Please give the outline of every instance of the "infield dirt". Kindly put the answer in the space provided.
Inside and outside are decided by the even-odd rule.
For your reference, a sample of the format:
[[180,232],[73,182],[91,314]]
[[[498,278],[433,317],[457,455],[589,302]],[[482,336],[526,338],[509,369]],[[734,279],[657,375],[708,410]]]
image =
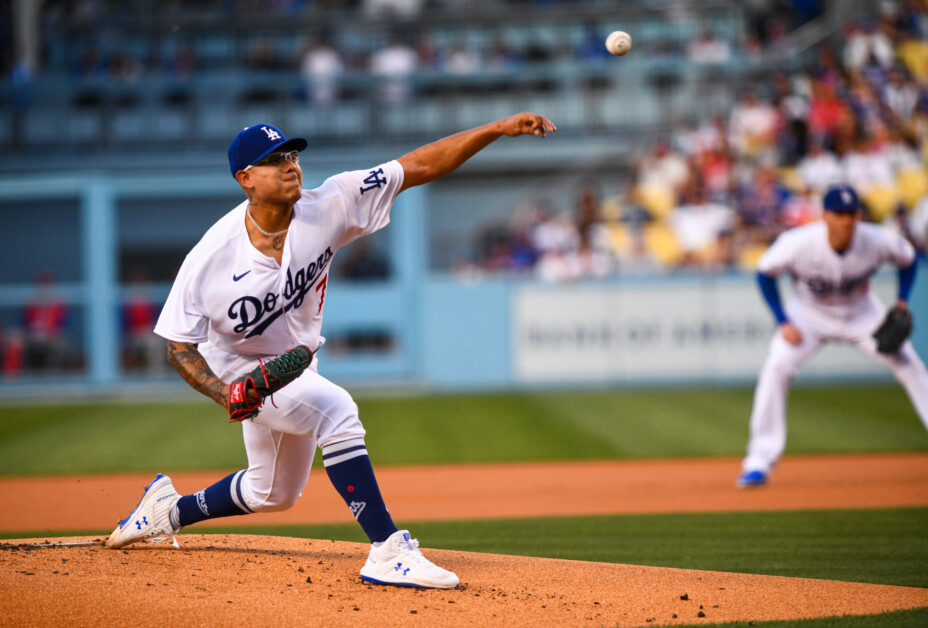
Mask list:
[[[847,614],[868,614],[928,606],[928,589],[435,550],[424,550],[428,557],[459,574],[463,586],[451,591],[424,591],[364,585],[357,576],[369,548],[353,543],[274,537],[184,534],[180,550],[161,545],[140,544],[123,550],[66,546],[38,547],[35,543],[62,541],[48,536],[0,543],[0,625],[148,626],[189,625],[514,626],[648,625],[710,623],[740,620],[792,619]],[[387,468],[378,471],[380,482],[396,521],[584,514],[928,506],[928,453],[879,456],[794,457],[783,460],[768,488],[747,492],[734,489],[737,460],[649,461]],[[108,529],[135,504],[150,475],[51,478],[7,478],[0,480],[0,494],[18,506],[0,513],[0,530],[44,532],[65,529]],[[298,506],[287,512],[221,521],[254,525],[352,521],[322,473],[314,473]],[[222,476],[218,474],[171,474],[180,492],[194,491]]]

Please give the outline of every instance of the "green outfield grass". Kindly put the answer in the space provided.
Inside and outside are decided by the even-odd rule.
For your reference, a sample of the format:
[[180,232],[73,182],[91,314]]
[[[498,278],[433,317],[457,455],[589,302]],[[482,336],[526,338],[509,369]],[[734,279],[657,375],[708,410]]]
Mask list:
[[[571,392],[357,398],[373,461],[381,465],[742,455],[746,444],[752,389],[735,389]],[[116,403],[64,405],[0,406],[0,475],[23,475],[238,468],[245,459],[239,425],[228,424],[223,409],[207,401],[169,403]],[[928,435],[900,387],[890,385],[834,388],[797,388],[791,395],[788,453],[928,451]]]

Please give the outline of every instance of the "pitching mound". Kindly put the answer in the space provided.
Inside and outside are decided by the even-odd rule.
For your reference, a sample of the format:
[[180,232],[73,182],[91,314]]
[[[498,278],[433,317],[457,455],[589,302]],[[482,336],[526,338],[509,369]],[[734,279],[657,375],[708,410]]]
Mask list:
[[122,550],[107,550],[101,547],[56,545],[90,538],[16,540],[0,542],[0,615],[5,625],[131,625],[135,626],[332,625],[408,626],[411,622],[431,626],[532,625],[651,625],[804,618],[848,614],[868,614],[928,606],[928,589],[804,579],[648,567],[425,549],[426,556],[459,574],[463,585],[451,591],[422,590],[366,585],[357,576],[369,546],[354,543],[245,535],[182,535],[179,551],[166,544],[141,544]]

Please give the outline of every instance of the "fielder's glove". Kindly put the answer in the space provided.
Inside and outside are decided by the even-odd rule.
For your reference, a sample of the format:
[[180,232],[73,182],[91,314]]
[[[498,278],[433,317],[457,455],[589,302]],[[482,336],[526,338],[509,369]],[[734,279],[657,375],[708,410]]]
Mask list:
[[877,350],[884,354],[895,354],[911,333],[913,322],[913,317],[909,309],[896,305],[889,310],[883,322],[873,335],[877,342]]
[[[259,367],[233,381],[230,385],[229,394],[229,404],[230,422],[241,421],[254,417],[258,412],[265,399],[296,379],[309,365],[313,358],[313,352],[304,345],[300,345],[267,362],[259,361]],[[254,403],[249,403],[248,390],[253,390],[257,399]]]

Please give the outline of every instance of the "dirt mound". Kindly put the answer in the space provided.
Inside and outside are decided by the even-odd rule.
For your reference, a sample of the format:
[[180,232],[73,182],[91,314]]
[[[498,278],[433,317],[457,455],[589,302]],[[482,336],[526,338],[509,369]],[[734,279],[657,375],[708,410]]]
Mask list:
[[363,584],[357,576],[369,546],[354,543],[245,535],[182,535],[180,550],[162,545],[141,544],[117,551],[95,546],[63,545],[88,538],[14,540],[0,543],[0,616],[4,625],[143,626],[318,625],[407,626],[411,623],[432,626],[542,625],[651,625],[804,618],[848,614],[868,614],[928,606],[928,589],[611,564],[425,549],[426,556],[460,575],[462,586],[448,591],[407,589]]

